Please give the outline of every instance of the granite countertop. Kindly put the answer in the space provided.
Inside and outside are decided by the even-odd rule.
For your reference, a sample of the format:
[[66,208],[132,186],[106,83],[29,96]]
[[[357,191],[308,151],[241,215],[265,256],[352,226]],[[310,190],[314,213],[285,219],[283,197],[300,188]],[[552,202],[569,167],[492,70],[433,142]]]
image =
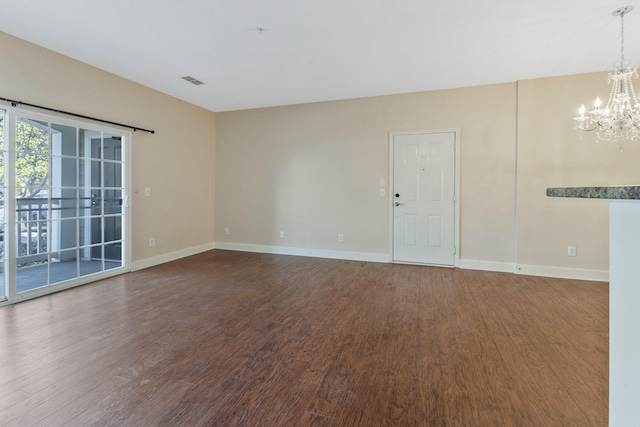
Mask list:
[[547,196],[552,197],[592,198],[607,199],[640,199],[640,185],[629,185],[627,186],[614,186],[592,187],[578,187],[556,188],[548,188],[546,191]]

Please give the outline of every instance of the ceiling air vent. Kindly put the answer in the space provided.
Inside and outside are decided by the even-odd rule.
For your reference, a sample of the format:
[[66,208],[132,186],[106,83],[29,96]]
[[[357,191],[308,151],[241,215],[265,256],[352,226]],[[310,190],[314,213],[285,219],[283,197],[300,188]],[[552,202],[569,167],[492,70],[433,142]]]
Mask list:
[[181,78],[195,85],[202,85],[205,83],[201,81],[190,76],[185,76]]

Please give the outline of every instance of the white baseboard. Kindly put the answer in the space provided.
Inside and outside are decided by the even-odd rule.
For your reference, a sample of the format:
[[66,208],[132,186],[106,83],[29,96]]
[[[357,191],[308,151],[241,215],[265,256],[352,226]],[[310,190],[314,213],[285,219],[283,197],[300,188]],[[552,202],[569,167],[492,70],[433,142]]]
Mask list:
[[458,267],[462,269],[480,270],[487,271],[504,272],[508,272],[512,273],[515,272],[515,265],[512,263],[497,262],[489,261],[476,260],[464,259],[460,259],[459,262]]
[[526,275],[548,277],[583,280],[609,282],[609,272],[606,270],[597,270],[542,266],[525,265],[519,264],[516,267],[516,273]]
[[[391,259],[388,253],[375,253],[329,250],[306,248],[218,242],[202,245],[132,262],[131,271],[139,270],[193,255],[213,249],[232,250],[237,251],[324,258],[371,262],[390,263]],[[460,259],[457,267],[463,269],[468,269],[512,273],[536,276],[609,282],[609,272],[605,270],[596,270],[556,267],[527,265],[467,259]]]
[[605,270],[596,270],[543,266],[527,265],[498,262],[460,259],[458,267],[462,269],[468,269],[489,271],[504,272],[535,276],[561,278],[581,280],[600,281],[607,282],[609,279],[609,273]]
[[252,252],[273,254],[286,255],[303,256],[321,258],[361,261],[386,263],[390,262],[389,254],[383,253],[374,253],[358,252],[329,250],[306,248],[246,244],[234,243],[216,242],[215,247],[219,249],[247,252]]
[[147,268],[196,254],[214,249],[216,248],[215,242],[188,248],[177,251],[135,261],[132,261],[130,270],[135,271]]

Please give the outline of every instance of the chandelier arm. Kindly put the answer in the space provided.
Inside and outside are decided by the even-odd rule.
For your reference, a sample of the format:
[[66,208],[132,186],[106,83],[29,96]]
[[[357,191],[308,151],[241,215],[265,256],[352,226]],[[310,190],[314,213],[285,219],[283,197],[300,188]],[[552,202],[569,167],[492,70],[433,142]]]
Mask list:
[[625,11],[623,10],[620,15],[621,19],[621,54],[620,71],[624,70],[624,19]]

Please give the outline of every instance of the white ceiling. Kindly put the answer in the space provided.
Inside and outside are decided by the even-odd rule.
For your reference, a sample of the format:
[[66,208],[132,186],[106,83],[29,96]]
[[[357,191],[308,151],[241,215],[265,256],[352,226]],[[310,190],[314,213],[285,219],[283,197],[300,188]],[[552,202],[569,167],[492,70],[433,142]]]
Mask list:
[[[626,4],[616,0],[185,0],[0,0],[0,30],[213,111],[224,111],[508,82],[525,79],[609,70],[619,58],[620,40],[620,18],[611,15],[612,11]],[[627,58],[640,64],[640,6],[625,17],[625,51]],[[205,82],[203,86],[194,86],[180,78],[189,75]],[[265,28],[261,35],[256,28]]]

